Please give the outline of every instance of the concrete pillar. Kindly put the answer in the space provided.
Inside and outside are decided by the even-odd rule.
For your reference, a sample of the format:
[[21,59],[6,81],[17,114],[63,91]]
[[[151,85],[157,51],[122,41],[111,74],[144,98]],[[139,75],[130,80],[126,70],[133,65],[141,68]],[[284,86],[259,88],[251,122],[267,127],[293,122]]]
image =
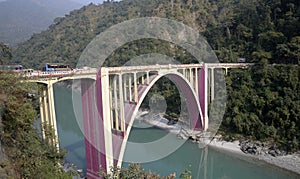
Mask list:
[[211,80],[210,84],[211,92],[211,101],[210,99],[211,103],[214,99],[214,68],[211,68]]
[[43,93],[44,95],[43,91],[45,90],[43,90],[40,95],[39,98],[40,111],[41,127],[42,136],[43,140],[46,140],[45,135],[44,125],[45,123],[45,116],[44,112],[45,112],[44,100]]
[[193,87],[194,83],[193,79],[194,81],[194,78],[192,68],[189,69],[190,82],[192,87]]
[[112,85],[111,84],[109,91],[109,102],[110,110],[109,108],[110,112],[110,118],[112,129],[114,125],[114,117],[113,112],[114,114],[113,107],[113,101],[112,103],[113,99],[112,93],[113,89]]
[[43,97],[44,99],[43,100],[44,104],[45,118],[44,122],[46,122],[43,124],[50,125],[49,118],[49,109],[47,96],[47,92],[44,88],[43,93]]
[[48,87],[47,85],[48,91],[48,100],[50,116],[51,125],[54,131],[54,136],[55,134],[53,141],[53,145],[56,146],[57,150],[59,150],[58,134],[57,129],[56,115],[54,101],[53,84],[49,79]]
[[124,75],[124,80],[123,84],[124,90],[124,101],[127,101],[127,75]]
[[142,82],[141,82],[143,86],[145,84],[144,75],[144,73],[141,77]]
[[132,94],[132,76],[133,75],[129,74],[129,82],[128,86],[129,94],[129,102],[132,102],[133,101]]
[[[110,106],[108,105],[112,99],[109,99],[109,75],[107,69],[102,67],[101,72],[97,78],[96,84],[97,84],[96,94],[97,96],[97,104],[100,117],[103,122],[102,127],[103,127],[104,141],[105,150],[106,164],[106,170],[109,174],[110,172],[110,167],[113,166],[113,155],[112,132],[111,128],[112,130],[110,115]],[[102,129],[97,129],[100,130]]]
[[138,103],[138,96],[137,83],[137,75],[138,74],[134,73],[134,102],[137,103]]
[[208,75],[207,71],[208,69],[204,63],[203,68],[198,70],[198,77],[199,75],[198,82],[198,92],[200,105],[202,113],[203,122],[202,126],[204,131],[205,130],[206,131],[208,127],[208,102],[207,98],[208,84]]
[[150,82],[149,75],[149,71],[147,71],[146,74],[146,83],[148,86]]
[[124,131],[125,129],[125,119],[124,104],[123,89],[123,85],[122,74],[117,75],[119,76],[119,97],[120,103],[119,101],[120,117],[120,127],[121,129],[119,130]]
[[195,83],[194,87],[196,94],[198,97],[199,99],[198,92],[198,74],[197,73],[198,69],[196,67],[195,70]]
[[115,114],[114,118],[115,116],[114,122],[115,120],[115,129],[118,130],[119,130],[119,120],[118,107],[118,103],[117,88],[117,79],[115,76],[113,79],[113,84],[114,100],[114,108]]

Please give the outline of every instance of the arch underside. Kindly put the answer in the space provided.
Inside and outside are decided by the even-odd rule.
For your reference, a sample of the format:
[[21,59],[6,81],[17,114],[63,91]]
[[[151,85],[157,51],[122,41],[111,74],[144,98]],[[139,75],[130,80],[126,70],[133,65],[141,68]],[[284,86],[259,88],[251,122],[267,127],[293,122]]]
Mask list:
[[128,138],[134,121],[138,111],[144,99],[154,84],[162,77],[166,77],[172,81],[176,86],[184,98],[185,98],[188,110],[190,121],[190,129],[201,130],[203,127],[204,118],[203,118],[199,101],[199,99],[194,90],[190,84],[187,80],[181,73],[175,72],[169,72],[171,73],[159,74],[150,76],[150,81],[149,85],[138,85],[138,103],[124,102],[126,114],[125,115],[125,122],[126,126],[124,131],[120,137],[116,132],[112,139],[113,140],[114,152],[114,165],[121,166]]

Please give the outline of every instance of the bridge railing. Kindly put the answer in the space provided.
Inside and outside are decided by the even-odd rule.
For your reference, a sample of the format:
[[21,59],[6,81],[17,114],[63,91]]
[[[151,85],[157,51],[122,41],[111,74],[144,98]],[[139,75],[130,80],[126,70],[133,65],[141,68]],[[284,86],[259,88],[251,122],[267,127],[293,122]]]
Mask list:
[[87,69],[89,70],[81,69],[74,69],[76,70],[64,71],[34,71],[29,73],[25,73],[21,76],[24,78],[30,79],[39,78],[51,78],[64,77],[80,75],[95,74],[97,73],[97,69]]

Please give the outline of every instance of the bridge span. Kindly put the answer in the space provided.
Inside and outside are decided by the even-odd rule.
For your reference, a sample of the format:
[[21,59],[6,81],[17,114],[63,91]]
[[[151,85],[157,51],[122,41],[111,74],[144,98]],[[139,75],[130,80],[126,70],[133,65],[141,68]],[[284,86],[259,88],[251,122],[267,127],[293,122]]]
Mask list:
[[[33,82],[41,84],[45,87],[40,92],[40,111],[42,124],[48,124],[52,126],[55,132],[56,137],[52,140],[53,145],[59,147],[58,140],[53,92],[53,85],[58,82],[66,80],[79,80],[81,85],[81,93],[84,129],[87,169],[87,178],[97,178],[101,168],[108,172],[111,166],[121,166],[126,145],[131,128],[138,111],[144,99],[151,88],[157,81],[163,77],[170,79],[176,86],[186,100],[188,111],[190,129],[195,130],[207,130],[208,126],[208,106],[214,100],[215,94],[214,83],[215,85],[215,69],[224,69],[225,76],[229,68],[246,68],[253,65],[248,63],[202,63],[200,64],[176,64],[162,65],[140,66],[103,67],[98,70],[90,71],[81,71],[80,73],[58,74],[28,74],[25,77],[28,82]],[[42,138],[46,137],[44,130]]]

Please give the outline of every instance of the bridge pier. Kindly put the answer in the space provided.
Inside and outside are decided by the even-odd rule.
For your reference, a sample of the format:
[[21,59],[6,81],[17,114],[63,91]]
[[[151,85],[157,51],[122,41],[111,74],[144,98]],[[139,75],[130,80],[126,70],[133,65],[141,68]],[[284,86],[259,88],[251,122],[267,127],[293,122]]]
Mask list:
[[[53,81],[52,83],[49,79],[47,84],[42,86],[41,88],[39,100],[40,104],[40,114],[41,122],[42,136],[43,140],[48,140],[51,145],[56,147],[57,150],[59,150],[58,134],[57,129],[56,117],[54,101],[53,86]],[[53,130],[54,133],[51,139],[47,138],[48,137],[46,133],[48,131],[49,133],[49,128]]]

